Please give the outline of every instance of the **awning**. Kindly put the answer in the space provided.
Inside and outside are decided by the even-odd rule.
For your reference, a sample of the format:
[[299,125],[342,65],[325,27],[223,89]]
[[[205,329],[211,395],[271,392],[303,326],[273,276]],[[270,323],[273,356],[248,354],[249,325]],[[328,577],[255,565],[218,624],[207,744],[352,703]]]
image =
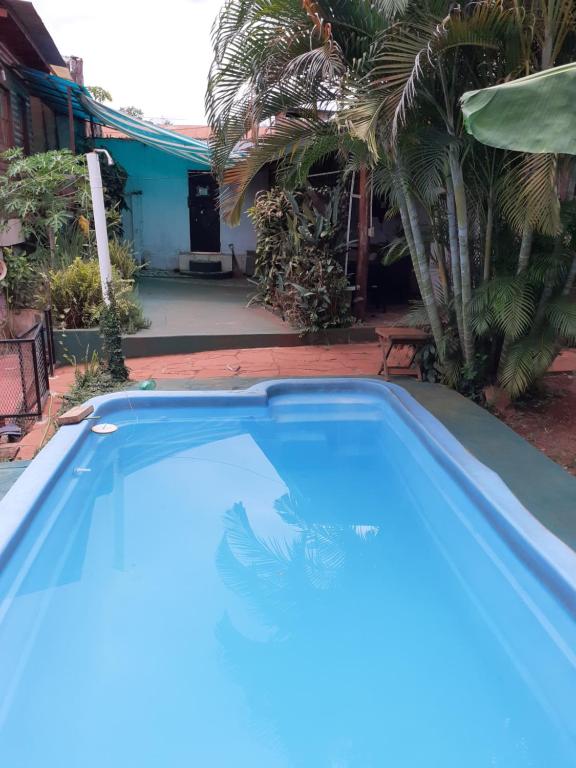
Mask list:
[[39,98],[57,113],[64,115],[68,115],[68,101],[70,95],[74,117],[88,122],[92,116],[86,110],[81,101],[81,97],[85,94],[89,96],[89,92],[71,80],[60,77],[33,69],[22,67],[18,70],[24,79],[31,94]]
[[95,101],[84,94],[81,99],[83,105],[93,118],[98,122],[121,131],[131,138],[164,152],[181,157],[194,166],[194,170],[211,170],[211,154],[208,142],[187,137],[147,122],[126,115]]
[[530,153],[576,154],[576,62],[547,70],[497,86],[465,93],[461,101],[466,129],[479,141],[490,146]]
[[87,89],[70,80],[27,68],[21,68],[20,71],[31,93],[39,98],[59,114],[68,115],[70,98],[74,117],[84,121],[90,121],[118,129],[129,137],[161,151],[184,158],[196,170],[211,170],[211,154],[208,142],[187,137],[145,121],[133,118],[95,101]]

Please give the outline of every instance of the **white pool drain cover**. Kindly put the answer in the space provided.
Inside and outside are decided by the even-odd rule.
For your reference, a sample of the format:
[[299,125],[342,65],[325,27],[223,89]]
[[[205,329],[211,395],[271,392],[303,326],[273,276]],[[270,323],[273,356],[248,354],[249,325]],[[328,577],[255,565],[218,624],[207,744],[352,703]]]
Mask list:
[[97,434],[106,435],[116,432],[118,428],[117,425],[106,423],[103,423],[92,426],[92,431]]

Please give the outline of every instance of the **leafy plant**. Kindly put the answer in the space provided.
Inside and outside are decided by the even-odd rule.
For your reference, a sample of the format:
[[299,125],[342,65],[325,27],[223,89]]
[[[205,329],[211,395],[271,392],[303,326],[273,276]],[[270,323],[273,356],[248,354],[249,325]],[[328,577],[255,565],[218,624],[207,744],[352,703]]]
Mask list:
[[133,106],[129,106],[125,107],[122,107],[118,110],[122,113],[127,115],[127,116],[142,120],[144,119],[144,114],[143,110],[137,107]]
[[347,279],[337,257],[344,250],[341,210],[345,202],[339,189],[335,191],[310,189],[290,194],[276,188],[257,196],[254,206],[249,212],[256,229],[258,239],[255,275],[258,282],[257,300],[277,311],[289,322],[304,333],[324,329],[349,325],[351,321],[350,302],[351,294]]
[[41,260],[35,255],[29,255],[12,248],[4,248],[2,257],[6,263],[7,269],[6,278],[2,281],[1,286],[5,294],[8,306],[13,309],[43,308],[45,304],[46,282]]
[[87,86],[87,90],[89,91],[91,95],[94,100],[100,103],[108,102],[112,101],[112,96],[110,92],[104,88],[100,86]]
[[74,382],[68,393],[63,395],[63,401],[60,411],[62,413],[75,406],[80,405],[94,397],[110,393],[124,389],[128,382],[115,380],[95,351],[90,358],[83,364],[77,364],[75,360],[72,361],[75,367],[74,376]]
[[132,243],[126,240],[121,241],[113,238],[109,243],[110,258],[113,265],[122,279],[132,281],[136,279],[143,267],[136,262]]
[[[92,260],[84,260],[77,257],[67,267],[49,272],[52,304],[55,320],[65,329],[83,328],[92,328],[98,326],[103,308],[103,302],[98,261]],[[125,333],[134,333],[138,330],[147,326],[147,322],[144,318],[141,307],[134,295],[132,282],[123,280],[115,270],[112,284],[121,330]]]
[[121,382],[128,380],[129,374],[125,364],[125,359],[122,347],[122,332],[119,309],[112,283],[108,284],[108,303],[103,306],[100,315],[100,327],[107,370],[114,381]]
[[[287,192],[306,183],[312,165],[327,157],[339,161],[341,170],[369,171],[375,191],[400,218],[405,236],[383,254],[389,262],[409,253],[424,307],[420,322],[431,330],[444,380],[475,397],[484,384],[498,383],[516,397],[543,374],[563,344],[572,340],[576,254],[574,198],[575,159],[543,154],[521,154],[483,146],[465,132],[460,103],[463,94],[576,60],[576,15],[571,0],[506,3],[495,0],[455,3],[444,0],[304,0],[226,1],[214,28],[214,52],[206,103],[214,136],[215,168],[225,183],[223,206],[231,221],[237,220],[248,185],[265,164],[276,164],[278,181]],[[275,128],[238,154],[236,145],[245,138],[247,127],[271,120]],[[284,259],[282,250],[273,258]]]
[[0,177],[0,226],[5,226],[9,218],[19,218],[24,236],[49,252],[54,263],[58,237],[71,222],[82,216],[89,218],[88,209],[90,195],[86,162],[84,156],[77,156],[66,150],[57,150],[25,156],[21,148],[15,148],[2,153],[1,157],[7,164],[6,170]]

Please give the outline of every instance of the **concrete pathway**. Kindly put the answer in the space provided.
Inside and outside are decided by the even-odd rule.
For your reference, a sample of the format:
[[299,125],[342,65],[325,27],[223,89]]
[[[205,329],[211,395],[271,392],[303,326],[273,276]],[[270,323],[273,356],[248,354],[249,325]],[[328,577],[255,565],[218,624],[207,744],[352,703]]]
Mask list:
[[139,332],[139,336],[223,335],[281,333],[292,334],[293,329],[276,316],[260,307],[247,307],[255,291],[254,286],[245,280],[205,281],[181,278],[168,279],[142,278],[137,285],[145,316],[152,322],[150,328]]

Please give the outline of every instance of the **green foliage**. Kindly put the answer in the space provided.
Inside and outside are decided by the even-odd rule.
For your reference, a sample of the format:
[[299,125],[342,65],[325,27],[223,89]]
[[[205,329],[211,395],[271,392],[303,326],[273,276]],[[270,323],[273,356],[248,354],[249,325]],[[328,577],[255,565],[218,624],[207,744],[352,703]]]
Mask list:
[[122,107],[118,110],[122,113],[127,115],[127,116],[142,120],[144,119],[144,114],[143,110],[134,106],[128,106],[126,107]]
[[[78,257],[61,269],[49,271],[52,304],[55,321],[63,328],[69,329],[98,327],[103,308],[103,302],[98,261],[92,260],[84,260]],[[115,270],[113,284],[116,307],[122,332],[133,333],[142,328],[147,327],[147,323],[143,316],[142,309],[133,293],[133,286],[130,281],[122,279]]]
[[[262,300],[287,315],[310,286],[294,275],[304,260],[306,238],[300,239],[302,204],[290,191],[305,186],[312,165],[328,157],[338,160],[343,171],[368,167],[375,191],[401,219],[405,234],[381,253],[388,264],[409,253],[424,305],[410,320],[432,329],[444,380],[475,398],[487,383],[500,383],[516,396],[540,376],[563,344],[573,340],[576,320],[573,297],[576,274],[575,158],[544,154],[524,154],[483,146],[465,132],[460,100],[464,93],[503,83],[576,60],[576,17],[573,0],[550,3],[511,3],[489,0],[472,2],[380,0],[227,0],[213,29],[214,53],[207,95],[207,109],[214,136],[214,165],[224,184],[223,209],[231,222],[238,219],[249,184],[263,167],[273,163],[284,197],[261,198],[254,209],[260,218],[258,275]],[[239,155],[236,150],[249,128],[271,119],[274,128]],[[521,128],[539,138],[537,118]],[[305,277],[313,273],[314,258],[300,270]],[[499,96],[505,103],[514,87],[505,87]]]
[[258,196],[249,214],[255,224],[258,240],[255,275],[258,281],[258,300],[278,312],[296,328],[304,333],[334,327],[342,327],[351,324],[350,300],[351,296],[347,279],[337,258],[344,248],[342,240],[342,208],[346,206],[340,190],[308,190],[290,194],[276,188]]
[[111,263],[123,280],[133,281],[137,278],[143,266],[137,264],[135,259],[133,247],[131,242],[126,240],[120,241],[113,238],[109,243],[109,248]]
[[[122,211],[127,209],[125,197],[125,190],[128,174],[125,168],[114,158],[114,164],[101,163],[101,172],[103,183],[105,205],[109,221],[109,232],[110,230],[110,223],[115,224],[115,229],[120,229],[121,225],[121,220],[118,214]],[[110,212],[116,212],[117,222],[110,221]]]
[[5,294],[8,306],[13,309],[40,308],[45,306],[46,283],[41,261],[35,254],[29,255],[11,248],[3,248],[2,257],[6,263],[7,269],[7,275],[0,285]]
[[124,389],[127,383],[126,381],[118,381],[113,379],[106,365],[99,358],[95,351],[92,356],[84,364],[80,365],[73,361],[75,366],[75,375],[74,382],[69,392],[63,395],[63,403],[59,412],[63,413],[75,406],[80,405],[94,397],[107,394]]
[[126,367],[122,344],[122,330],[119,310],[113,285],[111,282],[108,286],[108,293],[109,303],[104,305],[100,314],[100,327],[107,370],[114,381],[121,382],[128,380],[129,372]]
[[91,95],[94,100],[100,103],[108,102],[112,101],[112,97],[111,93],[107,90],[99,86],[87,86],[87,90],[89,91]]
[[63,232],[70,223],[81,215],[87,214],[90,198],[86,161],[84,156],[77,156],[66,150],[57,150],[25,156],[19,147],[2,153],[1,157],[7,164],[6,172],[0,175],[0,226],[5,225],[8,218],[20,218],[24,236],[53,252],[59,234]]

